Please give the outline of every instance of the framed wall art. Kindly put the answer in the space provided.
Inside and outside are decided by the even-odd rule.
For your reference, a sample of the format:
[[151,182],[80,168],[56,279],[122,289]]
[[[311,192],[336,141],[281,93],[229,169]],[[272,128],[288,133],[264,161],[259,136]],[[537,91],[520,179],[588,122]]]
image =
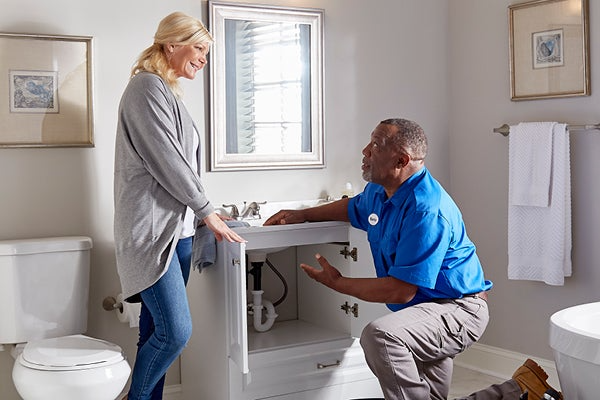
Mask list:
[[5,33],[0,33],[0,147],[93,147],[92,55],[92,38],[83,36],[59,36]]
[[511,100],[523,100],[590,95],[589,61],[588,0],[534,0],[509,6],[509,31]]

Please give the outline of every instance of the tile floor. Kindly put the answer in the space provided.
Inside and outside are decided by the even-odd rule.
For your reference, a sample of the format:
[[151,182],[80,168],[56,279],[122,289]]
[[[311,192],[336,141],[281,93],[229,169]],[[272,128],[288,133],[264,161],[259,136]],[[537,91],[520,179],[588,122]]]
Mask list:
[[483,373],[455,365],[454,370],[449,399],[453,399],[463,397],[496,383],[500,383],[504,381],[503,379],[483,374]]
[[[505,380],[496,377],[483,374],[483,373],[455,365],[454,370],[450,393],[448,399],[451,400],[469,395],[474,392],[496,383],[499,383]],[[165,400],[181,400],[181,393],[174,391],[173,392],[165,393]]]

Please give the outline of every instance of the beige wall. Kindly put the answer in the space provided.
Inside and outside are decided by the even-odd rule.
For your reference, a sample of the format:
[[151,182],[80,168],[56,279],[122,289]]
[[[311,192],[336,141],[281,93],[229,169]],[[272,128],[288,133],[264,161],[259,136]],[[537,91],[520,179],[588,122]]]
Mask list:
[[[435,0],[379,0],[372,2],[357,0],[272,0],[259,3],[325,8],[325,97],[326,169],[288,171],[203,173],[203,180],[213,203],[271,200],[290,200],[316,198],[324,192],[339,196],[345,182],[350,181],[357,188],[361,187],[360,168],[361,150],[378,121],[393,116],[402,116],[420,121],[429,133],[432,145],[429,166],[443,183],[449,184],[447,66],[449,54],[446,45],[448,3]],[[88,334],[117,343],[125,348],[130,358],[134,357],[137,331],[117,321],[116,316],[103,310],[100,303],[105,296],[118,294],[120,286],[115,268],[112,228],[112,174],[117,105],[134,59],[151,41],[158,21],[171,11],[179,10],[205,18],[207,3],[199,0],[145,1],[140,0],[92,2],[21,0],[2,0],[0,31],[7,32],[94,36],[95,116],[95,147],[86,149],[0,149],[0,183],[2,190],[0,213],[0,239],[66,235],[90,235],[94,241],[90,294]],[[206,125],[205,80],[200,77],[184,84],[186,104],[200,126]],[[18,399],[10,375],[12,360],[8,352],[0,352],[0,398],[4,400]],[[168,374],[167,385],[179,383],[179,371],[176,365]],[[193,276],[190,285],[201,276]]]
[[592,0],[590,7],[590,28],[592,96],[584,97],[511,102],[509,88],[507,7],[514,1],[507,0],[484,2],[476,0],[451,0],[450,13],[451,56],[449,60],[450,79],[449,124],[450,128],[451,192],[461,207],[468,225],[470,235],[476,243],[488,277],[496,283],[490,298],[491,321],[483,340],[486,344],[552,360],[552,353],[548,343],[549,318],[555,311],[572,305],[600,300],[597,292],[600,285],[600,209],[596,206],[600,200],[600,180],[596,177],[600,166],[600,131],[571,133],[572,206],[573,228],[573,277],[567,278],[564,286],[554,287],[540,282],[512,281],[507,279],[508,138],[492,133],[493,127],[525,121],[554,120],[577,124],[600,123],[599,103],[600,93],[599,80],[600,56],[594,45],[600,37],[597,29],[600,11]]
[[[410,117],[422,124],[430,136],[431,150],[427,165],[452,194],[463,211],[471,238],[476,242],[488,277],[496,283],[490,299],[492,318],[482,343],[547,359],[553,358],[548,343],[548,318],[554,311],[571,305],[598,300],[597,289],[600,285],[600,212],[596,205],[600,196],[600,183],[594,173],[599,169],[600,133],[576,133],[572,135],[574,274],[562,288],[535,282],[509,281],[506,277],[507,255],[507,139],[491,131],[500,124],[539,120],[558,120],[574,123],[599,123],[597,84],[592,80],[592,97],[514,102],[509,101],[508,38],[507,7],[512,1],[448,0],[366,0],[270,0],[261,3],[325,8],[325,95],[326,169],[293,171],[293,185],[284,171],[207,173],[202,177],[214,203],[249,200],[289,200],[316,197],[324,191],[337,196],[347,180],[360,187],[360,151],[377,121],[390,116]],[[94,241],[88,334],[121,344],[133,359],[137,333],[101,309],[102,298],[120,291],[114,263],[112,231],[112,158],[117,104],[135,56],[149,43],[159,18],[176,9],[198,15],[206,15],[206,3],[195,0],[104,2],[1,0],[0,31],[95,36],[95,149],[0,149],[0,182],[2,189],[0,216],[0,239],[77,234],[90,235]],[[186,103],[200,125],[206,124],[205,83],[200,79],[186,84]],[[11,358],[6,352],[0,352],[0,399],[17,400],[10,378]],[[591,43],[600,36],[593,26],[600,17],[600,9],[591,8]],[[597,75],[600,55],[592,49],[591,76]],[[171,370],[168,384],[178,384],[178,369]]]

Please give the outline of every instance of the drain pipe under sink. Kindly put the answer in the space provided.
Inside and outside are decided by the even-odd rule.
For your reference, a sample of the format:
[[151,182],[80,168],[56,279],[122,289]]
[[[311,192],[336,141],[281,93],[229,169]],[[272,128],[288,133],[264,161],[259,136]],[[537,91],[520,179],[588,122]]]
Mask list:
[[[274,322],[278,315],[275,311],[273,304],[269,301],[265,299],[262,299],[263,290],[252,290],[253,300],[252,308],[253,312],[253,325],[255,329],[259,332],[264,332],[269,330],[273,326]],[[263,324],[262,319],[263,314],[262,312],[263,307],[266,308],[266,320]]]
[[[253,298],[252,306],[253,322],[254,329],[259,332],[265,332],[271,329],[277,316],[274,306],[271,301],[261,298],[264,292],[261,287],[262,273],[262,267],[266,261],[266,252],[256,251],[248,254],[248,262],[254,267],[248,272],[254,277],[254,289],[251,291]],[[266,309],[266,320],[263,324],[263,308]]]

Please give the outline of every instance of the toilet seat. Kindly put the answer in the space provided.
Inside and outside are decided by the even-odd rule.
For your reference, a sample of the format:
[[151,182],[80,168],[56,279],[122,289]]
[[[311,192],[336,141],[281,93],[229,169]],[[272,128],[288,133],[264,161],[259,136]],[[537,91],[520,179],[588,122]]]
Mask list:
[[18,360],[20,364],[28,368],[46,371],[71,371],[105,367],[124,361],[123,351],[118,345],[102,340],[81,335],[72,335],[61,337],[28,342]]

